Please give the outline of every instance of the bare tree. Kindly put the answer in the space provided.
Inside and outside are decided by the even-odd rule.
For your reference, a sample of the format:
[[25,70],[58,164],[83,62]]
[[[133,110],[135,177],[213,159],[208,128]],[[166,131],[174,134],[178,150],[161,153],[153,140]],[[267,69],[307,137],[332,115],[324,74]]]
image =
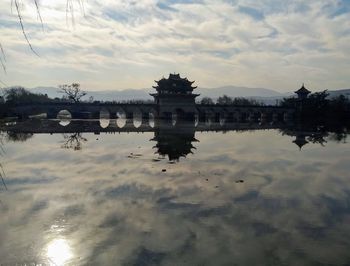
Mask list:
[[0,63],[2,67],[4,72],[6,73],[6,65],[5,67],[6,58],[4,50],[2,45],[1,44],[0,42]]
[[[18,19],[22,32],[23,35],[28,45],[31,50],[35,55],[39,56],[39,55],[34,49],[27,35],[24,25],[24,23],[20,5],[22,4],[20,0],[11,0],[11,11],[14,4],[15,8],[15,9]],[[66,0],[66,21],[68,25],[68,14],[71,14],[71,19],[73,27],[75,25],[74,14],[74,6],[73,2],[74,0]],[[44,30],[44,25],[40,10],[39,0],[31,0],[35,7],[37,14],[37,16],[40,21],[42,27]],[[84,5],[84,0],[75,0],[79,4],[81,11],[82,14],[85,14]]]
[[[11,9],[13,4],[15,5],[15,7],[18,19],[19,22],[21,27],[22,33],[28,45],[31,50],[35,55],[39,56],[37,52],[34,49],[30,41],[29,40],[25,30],[24,25],[23,18],[21,13],[20,4],[19,0],[13,0],[15,1],[11,1]],[[42,25],[43,25],[42,20],[42,18],[39,9],[38,1],[36,0],[34,0],[34,3],[36,7],[37,13]]]
[[[5,74],[6,74],[6,64],[5,66],[6,58],[5,53],[3,47],[1,43],[0,44],[0,63],[2,67]],[[1,84],[5,86],[7,85],[1,80],[0,81],[0,88],[2,88]]]
[[[20,24],[21,30],[25,40],[27,43],[30,49],[35,55],[39,56],[39,54],[37,53],[29,39],[29,38],[25,29],[25,24],[23,19],[21,7],[23,4],[21,0],[11,0],[11,11],[13,10],[13,6],[17,16],[19,24]],[[86,0],[65,0],[66,2],[66,22],[68,26],[68,17],[70,13],[72,23],[73,27],[75,25],[74,12],[75,7],[74,6],[73,2],[77,2],[80,8],[82,14],[85,15],[84,2]],[[37,15],[42,27],[43,30],[44,28],[44,24],[43,19],[41,15],[40,8],[40,1],[38,0],[30,0],[35,7]],[[5,64],[6,60],[4,50],[0,42],[0,64],[3,69],[3,70],[6,74],[6,66]],[[0,79],[0,83],[4,84]]]
[[87,142],[87,139],[82,136],[82,134],[77,132],[78,133],[70,134],[63,134],[64,140],[64,141],[61,147],[67,149],[72,149],[77,151],[82,149],[82,143]]
[[62,85],[59,85],[60,93],[64,93],[67,98],[75,103],[79,103],[82,97],[83,97],[87,94],[86,92],[81,90],[80,85],[79,83],[73,83],[70,85],[66,84]]

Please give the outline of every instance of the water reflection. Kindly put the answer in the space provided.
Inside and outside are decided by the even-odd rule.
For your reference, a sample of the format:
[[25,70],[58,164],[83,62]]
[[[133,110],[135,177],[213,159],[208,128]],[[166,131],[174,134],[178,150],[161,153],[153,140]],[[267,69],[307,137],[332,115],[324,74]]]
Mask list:
[[199,115],[197,112],[194,117],[194,126],[197,127],[199,123]]
[[82,148],[82,144],[88,140],[82,136],[82,133],[76,132],[77,133],[69,134],[63,134],[63,136],[64,140],[62,145],[61,146],[61,147],[66,149],[81,150]]
[[[1,192],[0,221],[0,262],[5,265],[45,264],[62,265],[307,265],[345,265],[349,262],[350,230],[348,224],[350,213],[350,186],[348,180],[350,153],[350,145],[345,141],[349,133],[348,127],[285,125],[280,126],[243,124],[230,125],[227,121],[222,125],[213,119],[210,128],[200,121],[196,128],[193,123],[155,122],[154,128],[147,127],[147,122],[135,130],[131,122],[121,129],[112,124],[107,128],[101,128],[98,121],[74,121],[67,127],[56,126],[58,121],[34,121],[4,127],[3,137],[6,154],[2,158],[7,175],[6,181],[9,190]],[[300,153],[297,143],[304,144]],[[35,137],[24,137],[20,134],[30,134]],[[64,226],[57,224],[57,220],[64,221]],[[80,152],[71,152],[67,147]]]
[[123,109],[119,109],[116,114],[117,120],[116,118],[116,123],[119,128],[123,128],[126,124],[126,114],[124,110]]
[[137,110],[134,111],[133,116],[133,125],[136,127],[134,128],[139,128],[142,124],[142,115],[141,111],[137,109]]
[[57,115],[57,120],[58,118],[60,122],[58,123],[62,126],[66,126],[70,124],[72,117],[71,113],[67,110],[61,110]]
[[156,153],[164,157],[168,157],[169,161],[178,161],[181,157],[185,157],[189,154],[192,154],[194,149],[197,149],[191,143],[199,141],[195,137],[195,127],[190,124],[186,124],[185,126],[170,127],[169,128],[165,122],[164,124],[155,129],[154,136],[151,140],[156,142],[156,145],[153,147],[156,149]]
[[172,113],[172,118],[171,122],[173,126],[175,126],[177,122],[178,117],[177,114],[178,113]]
[[8,142],[12,141],[13,142],[24,142],[33,137],[34,134],[32,133],[14,132],[10,131],[5,133],[7,134],[6,135],[5,140]]
[[65,265],[73,258],[73,254],[67,240],[66,240],[62,238],[57,238],[59,239],[55,239],[48,244],[47,249],[47,256],[49,261],[54,265],[61,266],[61,265]]
[[222,114],[221,116],[220,114],[219,123],[222,127],[224,125],[226,121],[226,116],[225,118]]
[[[199,122],[198,116],[193,122],[185,121],[177,121],[175,113],[171,121],[161,120],[155,120],[151,112],[147,123],[143,125],[142,114],[135,112],[133,115],[132,123],[127,123],[126,113],[117,113],[116,123],[118,128],[112,126],[111,119],[107,120],[109,113],[101,114],[101,119],[97,120],[75,120],[65,127],[57,127],[57,121],[53,120],[30,120],[17,123],[6,124],[3,128],[7,131],[4,136],[6,141],[23,142],[33,137],[35,133],[59,133],[63,134],[64,140],[62,147],[69,149],[80,150],[82,147],[82,143],[88,140],[82,136],[84,132],[91,132],[98,134],[105,132],[113,133],[120,132],[154,132],[154,137],[151,139],[158,142],[155,147],[160,155],[168,155],[169,158],[177,159],[193,152],[194,148],[191,143],[196,141],[195,135],[196,131],[220,131],[225,132],[229,131],[262,130],[275,128],[279,130],[282,135],[295,137],[291,142],[298,146],[300,150],[309,143],[318,144],[324,147],[328,141],[333,141],[346,143],[346,141],[349,131],[347,126],[339,125],[306,125],[300,124],[296,125],[290,124],[265,124],[260,122],[256,123],[228,123],[226,118],[220,116],[216,124],[213,118],[209,117],[203,122]],[[172,149],[178,151],[178,156],[174,156],[170,155]],[[183,153],[180,152],[183,147]]]
[[107,109],[102,109],[100,112],[100,124],[101,128],[107,128],[109,126],[110,122],[110,114]]
[[149,115],[149,126],[152,128],[156,127],[155,126],[155,116],[153,112],[150,112]]

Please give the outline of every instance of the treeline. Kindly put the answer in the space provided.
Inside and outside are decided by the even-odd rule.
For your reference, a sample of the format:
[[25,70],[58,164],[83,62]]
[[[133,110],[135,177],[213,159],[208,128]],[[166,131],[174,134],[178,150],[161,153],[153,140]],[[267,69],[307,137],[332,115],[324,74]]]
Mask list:
[[303,100],[299,100],[298,98],[285,98],[281,101],[280,105],[284,107],[292,107],[296,109],[300,118],[305,119],[311,119],[328,120],[337,119],[339,120],[350,119],[350,100],[346,96],[342,95],[338,96],[339,97],[328,98],[329,95],[326,90],[322,92],[317,92],[310,94],[307,98]]
[[[120,101],[116,100],[108,101],[98,101],[94,100],[92,96],[82,99],[87,93],[81,90],[79,84],[75,83],[69,85],[59,85],[59,92],[63,93],[61,98],[50,98],[47,94],[33,93],[26,89],[22,87],[15,87],[4,89],[2,102],[5,102],[10,105],[28,103],[60,103],[64,102],[79,103],[93,103],[97,104],[102,103],[125,104],[151,104],[155,102],[152,100],[124,100]],[[249,106],[260,106],[265,105],[260,102],[253,99],[238,97],[235,98],[224,95],[214,100],[208,97],[204,97],[196,103],[206,105],[215,105],[213,104],[222,105]]]
[[232,97],[225,95],[224,95],[219,97],[214,101],[212,98],[208,97],[204,97],[198,102],[197,103],[204,105],[215,105],[213,104],[222,105],[226,105],[245,106],[262,106],[265,104],[256,100],[247,98],[239,97]]
[[82,99],[87,93],[81,90],[79,84],[75,83],[71,85],[60,85],[59,90],[62,94],[61,98],[56,97],[51,99],[47,94],[33,93],[23,87],[17,87],[5,88],[3,91],[2,96],[0,96],[0,102],[12,105],[27,103],[39,103],[37,104],[46,103],[64,103],[68,102],[73,103],[93,103],[97,104],[101,103],[124,104],[150,104],[155,102],[152,100],[125,100],[117,101],[119,100],[105,101],[96,101],[92,96]]
[[7,103],[9,104],[28,103],[33,102],[38,103],[51,102],[54,100],[50,98],[49,98],[47,94],[39,94],[33,93],[29,91],[22,87],[11,87],[13,88],[8,88],[3,91],[2,101]]
[[[62,97],[60,99],[59,97],[51,98],[46,94],[39,93],[35,93],[31,92],[23,87],[20,86],[8,88],[3,89],[1,100],[4,103],[11,105],[19,104],[24,103],[42,103],[65,102],[76,102],[74,103],[80,102],[81,98],[86,95],[86,92],[82,91],[78,83],[74,83],[70,85],[59,85],[59,92],[62,93]],[[89,98],[90,101],[94,99]]]

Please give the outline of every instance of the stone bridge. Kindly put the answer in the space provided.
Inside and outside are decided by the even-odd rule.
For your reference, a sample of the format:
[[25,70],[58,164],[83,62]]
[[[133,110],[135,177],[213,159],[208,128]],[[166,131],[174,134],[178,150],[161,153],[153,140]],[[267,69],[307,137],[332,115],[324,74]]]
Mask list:
[[86,120],[73,120],[63,123],[59,120],[33,119],[30,119],[17,122],[9,122],[1,126],[1,130],[5,132],[39,134],[51,134],[74,133],[96,133],[94,134],[107,133],[137,132],[141,133],[146,132],[155,132],[160,130],[166,132],[179,133],[189,131],[197,132],[212,131],[231,131],[271,129],[282,128],[292,124],[280,122],[272,123],[248,122],[244,123],[214,122],[209,121],[203,122],[193,121],[195,122],[183,121],[177,121],[177,123],[173,123],[172,121],[154,120],[142,121],[142,123],[134,123],[138,120],[130,119],[126,119],[123,124],[116,123],[116,120],[107,120],[107,124],[103,119],[99,120],[90,119]]
[[60,118],[60,115],[67,115],[72,119],[98,119],[102,117],[112,119],[116,119],[120,118],[127,119],[131,119],[136,118],[145,120],[151,118],[168,118],[172,119],[181,118],[185,118],[189,120],[197,120],[203,122],[208,121],[221,122],[219,121],[236,122],[263,121],[287,121],[293,118],[295,110],[292,108],[287,108],[275,106],[240,106],[218,105],[203,105],[197,104],[192,107],[181,108],[181,106],[172,106],[167,108],[166,112],[159,113],[159,106],[155,104],[136,103],[132,104],[120,103],[63,103],[32,104],[28,103],[15,106],[9,107],[3,112],[2,116],[16,116],[23,119],[32,117],[43,113],[47,119],[53,119]]

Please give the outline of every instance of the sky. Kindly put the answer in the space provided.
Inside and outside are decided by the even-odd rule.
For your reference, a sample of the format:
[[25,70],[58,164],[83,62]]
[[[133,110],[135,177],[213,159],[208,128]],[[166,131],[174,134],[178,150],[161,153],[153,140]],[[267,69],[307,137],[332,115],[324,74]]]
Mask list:
[[281,92],[291,91],[299,88],[304,81],[308,89],[315,90],[350,88],[350,0],[283,0],[140,0],[136,1],[118,0],[84,0],[82,5],[76,0],[71,0],[74,19],[71,13],[66,16],[66,0],[39,0],[43,25],[38,17],[33,0],[23,0],[20,9],[25,29],[29,40],[38,56],[31,51],[22,33],[15,8],[11,6],[11,0],[0,0],[0,41],[5,53],[0,58],[5,61],[6,71],[0,70],[1,86],[21,85],[26,87],[53,86],[75,82],[80,83],[85,90],[119,90],[131,88],[150,88],[156,80],[175,72],[196,81],[198,87],[216,87],[228,85],[269,88]]

